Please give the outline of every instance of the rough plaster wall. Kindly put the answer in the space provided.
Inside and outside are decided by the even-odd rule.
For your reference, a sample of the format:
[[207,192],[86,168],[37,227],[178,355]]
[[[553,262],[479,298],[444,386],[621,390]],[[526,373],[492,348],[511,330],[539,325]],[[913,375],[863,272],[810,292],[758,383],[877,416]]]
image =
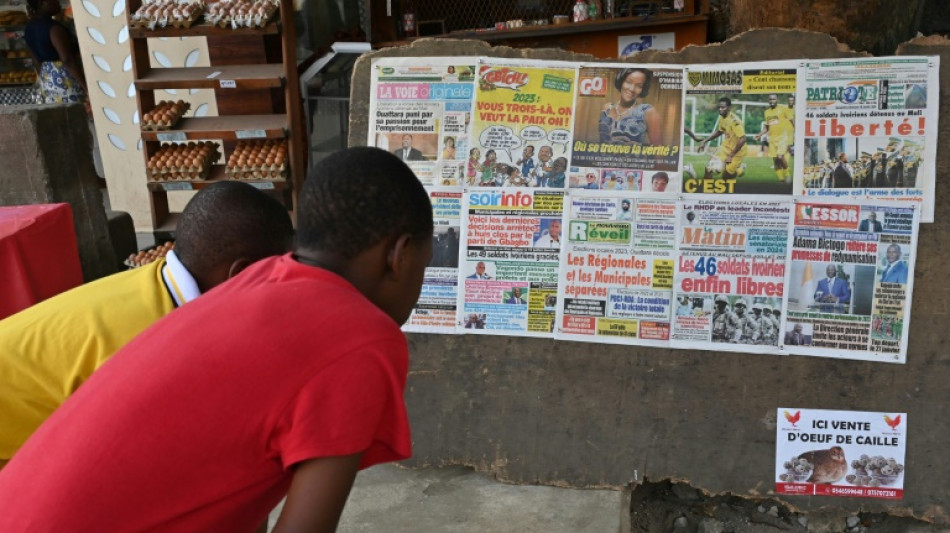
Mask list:
[[[843,410],[907,411],[909,421],[904,500],[896,502],[826,497],[783,497],[783,503],[806,512],[823,508],[898,514],[949,524],[946,441],[950,440],[950,423],[944,413],[950,369],[950,290],[942,264],[950,252],[950,189],[938,186],[936,222],[921,227],[907,365],[814,358],[646,348],[509,337],[410,334],[411,365],[407,396],[414,437],[414,454],[409,466],[468,464],[508,481],[579,487],[619,487],[648,478],[682,480],[711,493],[767,497],[774,488],[775,412],[778,406]],[[719,45],[688,47],[680,52],[649,52],[634,58],[640,62],[695,63],[859,56],[825,34],[790,30],[754,30]],[[489,48],[484,42],[422,40],[409,47],[383,50],[361,58],[354,72],[349,145],[366,144],[370,59],[387,56],[482,55],[544,59],[585,59],[565,51]],[[944,146],[950,138],[950,106],[947,92],[950,64],[950,41],[940,38],[915,40],[899,49],[902,54],[942,55],[940,139]],[[950,151],[938,149],[938,182],[945,178]]]

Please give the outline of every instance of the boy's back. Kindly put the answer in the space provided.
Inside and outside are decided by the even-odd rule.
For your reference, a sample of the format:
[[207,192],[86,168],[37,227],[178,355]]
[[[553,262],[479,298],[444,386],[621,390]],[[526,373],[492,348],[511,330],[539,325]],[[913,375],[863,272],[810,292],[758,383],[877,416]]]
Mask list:
[[[288,256],[261,261],[227,283],[150,327],[105,365],[37,431],[28,444],[0,474],[0,531],[94,531],[110,523],[122,525],[115,530],[236,531],[254,529],[286,492],[293,474],[289,466],[312,458],[362,453],[361,467],[410,455],[409,431],[402,397],[407,369],[406,342],[397,324],[347,281],[328,271],[300,264]],[[217,334],[221,331],[254,331],[252,335]]]

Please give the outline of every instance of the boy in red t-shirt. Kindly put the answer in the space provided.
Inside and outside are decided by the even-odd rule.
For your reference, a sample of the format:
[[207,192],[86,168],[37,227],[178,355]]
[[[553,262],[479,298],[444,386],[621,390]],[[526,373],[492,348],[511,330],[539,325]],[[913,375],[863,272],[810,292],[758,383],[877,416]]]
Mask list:
[[410,456],[411,446],[403,396],[408,366],[407,344],[399,326],[407,319],[420,293],[424,271],[432,252],[432,214],[428,196],[410,169],[393,155],[375,148],[354,148],[335,153],[317,164],[304,186],[299,203],[297,241],[294,254],[262,260],[214,290],[157,322],[116,354],[41,426],[0,474],[0,531],[253,531],[285,494],[287,500],[275,531],[329,531],[334,530],[358,469]]

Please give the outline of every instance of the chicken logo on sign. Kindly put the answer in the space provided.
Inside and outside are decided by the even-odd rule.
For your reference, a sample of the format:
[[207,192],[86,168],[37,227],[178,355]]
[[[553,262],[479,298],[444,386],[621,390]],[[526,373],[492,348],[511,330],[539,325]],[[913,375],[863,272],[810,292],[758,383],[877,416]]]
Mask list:
[[884,414],[884,419],[887,424],[892,430],[896,430],[899,425],[900,425],[901,421],[901,415],[899,414],[893,419],[889,416]]
[[796,411],[794,415],[786,411],[782,411],[787,421],[792,424],[792,426],[797,428],[797,423],[800,419],[800,411]]

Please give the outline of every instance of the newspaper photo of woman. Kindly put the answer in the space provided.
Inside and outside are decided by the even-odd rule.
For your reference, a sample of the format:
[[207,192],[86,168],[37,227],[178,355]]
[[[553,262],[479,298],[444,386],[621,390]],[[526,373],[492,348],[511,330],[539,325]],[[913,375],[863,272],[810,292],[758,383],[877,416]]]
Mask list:
[[614,80],[614,85],[619,92],[618,101],[605,105],[599,119],[599,135],[601,143],[627,143],[643,145],[655,145],[653,137],[657,135],[660,127],[660,116],[651,104],[638,103],[639,98],[646,97],[649,93],[652,76],[649,70],[641,68],[622,69]]

